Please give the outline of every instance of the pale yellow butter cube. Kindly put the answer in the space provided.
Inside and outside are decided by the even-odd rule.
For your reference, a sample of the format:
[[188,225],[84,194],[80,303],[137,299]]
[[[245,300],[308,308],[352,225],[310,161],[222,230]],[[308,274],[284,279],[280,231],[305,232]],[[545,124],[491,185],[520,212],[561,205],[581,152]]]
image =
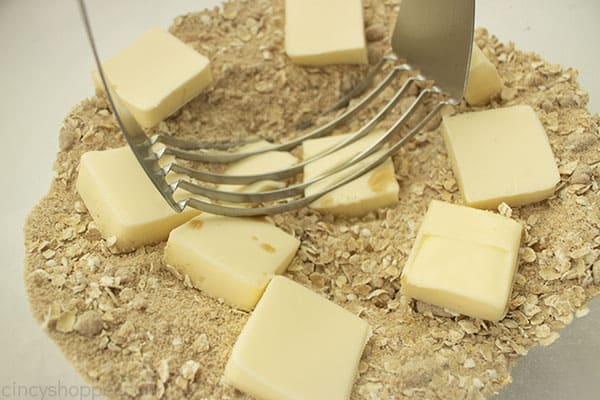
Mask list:
[[110,150],[86,152],[81,158],[77,183],[77,189],[99,230],[105,238],[115,237],[117,247],[124,250],[132,249],[147,244],[151,244],[166,240],[171,230],[197,215],[198,211],[187,209],[180,213],[175,212],[162,197],[145,173],[128,146]]
[[[311,204],[311,208],[336,214],[351,215],[355,216],[365,214],[370,211],[397,203],[399,187],[395,177],[393,162],[389,158],[384,163],[357,179],[333,191]],[[304,167],[304,182],[307,182],[340,165],[366,149],[381,136],[383,132],[376,132],[361,139],[350,145]],[[303,143],[303,154],[304,159],[310,158],[332,147],[351,135],[338,135],[323,138],[308,140]],[[383,153],[384,149],[380,150],[356,166],[335,174],[306,188],[305,195],[310,195],[334,184],[337,178],[348,176],[362,167]]]
[[[211,83],[212,78],[208,59],[169,33],[158,29],[152,29],[144,34],[129,46],[103,64],[104,70],[116,93],[141,126],[152,127],[172,114],[203,91]],[[103,87],[97,71],[93,74],[96,90],[103,91]]]
[[534,110],[530,106],[520,105],[506,108],[461,114],[445,118],[443,122],[443,133],[450,160],[466,205],[482,208],[496,208],[502,201],[513,207],[542,200],[553,194],[560,177],[546,133]]
[[364,29],[363,12],[361,0],[285,0],[285,48],[286,52],[293,62],[299,64],[319,66],[331,64],[366,64],[368,60]]
[[522,231],[521,225],[512,219],[487,211],[442,202],[434,200],[430,205],[417,235],[414,246],[403,270],[401,280],[401,291],[404,295],[472,317],[494,321],[501,320],[505,316],[512,289]]
[[274,277],[247,322],[234,346],[224,373],[224,381],[260,400],[291,400],[300,399],[323,400],[336,400],[349,399],[363,349],[370,336],[370,329],[367,323],[348,311],[304,287],[284,277]]
[[231,218],[205,214],[201,215],[171,232],[165,251],[165,262],[184,275],[188,275],[192,284],[197,288],[211,296],[224,299],[228,304],[243,310],[252,310],[269,281],[274,275],[283,273],[293,258],[300,244],[297,239],[262,218]]
[[503,83],[494,64],[488,60],[486,56],[476,44],[473,45],[470,68],[469,69],[469,76],[464,96],[467,103],[474,106],[486,104],[491,99],[499,95],[503,88]]
[[[272,172],[290,167],[298,163],[298,159],[289,152],[281,151],[269,151],[242,159],[229,165],[226,169],[224,173],[228,175],[252,175]],[[219,190],[225,191],[242,192],[247,193],[268,191],[278,189],[285,187],[285,182],[281,181],[265,180],[246,185],[238,185],[222,184],[218,186]],[[248,152],[266,148],[273,145],[265,141],[260,141],[243,147],[239,151],[244,152]]]

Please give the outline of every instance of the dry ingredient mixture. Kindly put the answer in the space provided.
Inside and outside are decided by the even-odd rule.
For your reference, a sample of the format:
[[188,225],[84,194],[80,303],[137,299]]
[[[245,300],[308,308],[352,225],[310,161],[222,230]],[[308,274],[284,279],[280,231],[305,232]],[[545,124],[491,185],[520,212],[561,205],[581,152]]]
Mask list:
[[[399,277],[428,203],[434,198],[458,203],[460,198],[441,137],[434,124],[393,157],[400,186],[399,204],[358,218],[333,217],[308,209],[273,217],[275,224],[301,238],[302,246],[285,274],[367,320],[375,332],[364,351],[352,399],[420,398],[487,398],[510,381],[509,371],[516,359],[537,344],[548,345],[559,337],[558,329],[587,313],[586,302],[600,292],[600,211],[598,194],[600,177],[600,117],[586,112],[587,94],[577,87],[577,71],[544,62],[535,54],[521,52],[479,29],[475,40],[497,67],[506,85],[499,100],[488,107],[529,104],[537,110],[547,131],[563,178],[554,196],[547,201],[515,209],[502,205],[498,211],[525,224],[525,233],[508,316],[497,324],[455,315],[399,295]],[[162,258],[164,243],[119,255],[112,241],[103,240],[75,190],[78,163],[82,152],[125,145],[104,98],[95,96],[76,106],[66,119],[60,135],[60,149],[55,166],[57,175],[47,196],[33,209],[25,228],[27,250],[25,280],[34,315],[85,378],[111,398],[215,399],[244,398],[243,394],[219,382],[231,348],[249,315],[196,291],[165,268]],[[298,134],[297,127],[321,122],[332,116],[316,118],[365,75],[366,67],[336,66],[319,69],[291,65],[283,51],[283,0],[238,0],[226,3],[223,10],[208,10],[176,18],[170,31],[210,58],[215,79],[214,86],[154,130],[165,134],[213,140],[258,135],[279,141]],[[399,0],[364,0],[369,56],[372,63],[389,49],[388,38]],[[363,124],[393,92],[391,87],[374,106],[362,112],[343,132]],[[473,110],[463,104],[445,113]],[[398,109],[383,122],[385,127],[399,115]]]

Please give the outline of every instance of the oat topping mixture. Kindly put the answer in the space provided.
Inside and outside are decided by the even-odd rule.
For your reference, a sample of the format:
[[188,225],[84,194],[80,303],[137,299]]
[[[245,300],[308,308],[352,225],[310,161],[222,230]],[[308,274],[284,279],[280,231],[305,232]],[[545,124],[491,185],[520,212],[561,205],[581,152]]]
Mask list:
[[[498,69],[506,85],[500,98],[486,108],[528,103],[538,112],[548,134],[563,180],[550,200],[514,209],[502,204],[498,212],[521,222],[526,227],[509,311],[503,322],[491,323],[458,316],[399,295],[399,277],[423,215],[432,198],[461,203],[437,121],[393,157],[401,190],[398,205],[357,218],[334,217],[308,209],[273,217],[274,223],[303,241],[286,275],[369,321],[374,333],[362,357],[352,399],[421,398],[487,398],[510,381],[509,372],[516,360],[536,344],[548,345],[559,337],[558,329],[587,313],[586,302],[600,292],[600,117],[586,112],[587,94],[577,87],[577,71],[544,62],[537,55],[521,52],[479,29],[475,40]],[[104,98],[95,96],[77,105],[64,121],[55,169],[57,173],[48,195],[34,208],[25,226],[27,256],[24,276],[34,315],[85,378],[111,398],[215,399],[244,398],[243,394],[219,382],[230,350],[249,315],[198,292],[165,268],[162,258],[164,243],[119,255],[112,240],[103,240],[75,190],[79,157],[86,151],[125,145]],[[318,116],[363,77],[368,67],[346,66],[307,68],[290,64],[283,51],[283,0],[234,0],[222,8],[176,17],[171,32],[210,58],[215,81],[211,88],[153,131],[203,140],[236,139],[253,134],[277,141],[300,134],[299,129],[332,118]],[[397,10],[398,0],[364,0],[366,29],[371,64],[389,50],[388,38]],[[376,103],[339,131],[349,132],[364,123],[394,91],[390,87]],[[389,126],[412,98],[401,103],[382,125]],[[476,109],[461,105],[445,114]]]

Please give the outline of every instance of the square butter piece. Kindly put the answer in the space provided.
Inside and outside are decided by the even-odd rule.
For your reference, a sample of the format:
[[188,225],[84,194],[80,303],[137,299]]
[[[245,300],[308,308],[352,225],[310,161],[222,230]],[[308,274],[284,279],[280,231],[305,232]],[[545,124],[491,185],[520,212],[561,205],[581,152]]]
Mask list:
[[[298,159],[289,152],[281,151],[269,151],[242,159],[229,165],[224,172],[224,174],[241,176],[267,173],[272,172],[290,167],[298,163]],[[218,186],[218,190],[247,193],[256,192],[262,192],[284,188],[286,183],[282,181],[265,180],[246,185],[240,185],[222,184]],[[260,150],[273,145],[265,141],[260,141],[243,147],[238,151],[245,152]]]
[[490,62],[480,48],[474,42],[473,46],[469,71],[469,76],[464,96],[467,103],[474,106],[487,104],[489,100],[499,95],[503,88],[503,83],[494,64]]
[[413,248],[402,273],[401,282],[401,291],[404,295],[472,317],[493,321],[504,319],[511,294],[522,230],[521,225],[512,219],[487,211],[442,202],[434,200],[430,205],[419,230]]
[[[212,78],[208,59],[169,33],[158,29],[152,29],[144,34],[134,42],[102,65],[109,81],[124,104],[136,119],[141,126],[148,128],[154,126],[172,114],[203,91],[211,82]],[[103,91],[103,85],[96,70],[93,75],[96,91]]]
[[367,64],[367,51],[364,31],[363,12],[361,0],[285,0],[285,48],[286,52],[293,62],[299,64],[318,66],[333,64]]
[[[394,166],[390,158],[378,167],[359,178],[333,191],[312,203],[309,207],[334,214],[355,216],[365,214],[370,211],[396,203],[398,199],[399,186],[395,178]],[[381,136],[383,132],[376,132],[365,137],[319,160],[304,166],[304,183],[342,164],[367,148]],[[307,140],[303,143],[303,156],[305,160],[315,156],[351,136],[350,134]],[[345,173],[343,171],[307,187],[304,195],[310,195],[332,185],[338,177],[348,176],[386,151],[382,149],[354,167],[348,168]]]
[[242,331],[234,346],[224,373],[224,381],[260,400],[290,400],[294,399],[331,400],[349,399],[363,349],[370,336],[370,329],[367,323],[343,308],[285,277],[278,276],[273,278]]
[[284,272],[294,256],[300,244],[299,240],[278,228],[264,218],[231,218],[205,214],[201,215],[171,232],[165,251],[165,262],[183,275],[188,275],[193,286],[213,297],[224,299],[229,305],[244,310],[252,310],[270,279],[275,275]]
[[197,215],[199,211],[187,209],[180,213],[175,212],[163,198],[142,169],[130,148],[125,147],[102,151],[95,151],[84,153],[81,158],[76,186],[78,191],[93,219],[104,238],[117,237],[116,245],[119,249],[128,250],[166,240],[171,230]]
[[465,203],[473,207],[494,209],[502,202],[515,206],[540,201],[552,195],[560,178],[557,166],[544,128],[533,109],[525,105],[469,113],[443,118],[443,134],[450,159]]

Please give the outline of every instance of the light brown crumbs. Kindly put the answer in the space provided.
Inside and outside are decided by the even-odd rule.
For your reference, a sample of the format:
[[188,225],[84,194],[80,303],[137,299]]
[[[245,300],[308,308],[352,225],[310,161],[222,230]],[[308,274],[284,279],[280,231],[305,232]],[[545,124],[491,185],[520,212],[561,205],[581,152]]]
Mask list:
[[263,250],[269,253],[275,253],[276,249],[271,245],[267,243],[262,243],[260,246]]
[[392,171],[387,168],[382,168],[377,170],[369,177],[368,184],[370,189],[374,192],[382,192],[392,183],[395,178]]
[[[458,203],[462,202],[438,127],[439,118],[392,157],[400,190],[398,204],[360,217],[336,217],[307,208],[271,218],[275,224],[301,240],[301,246],[285,274],[366,320],[374,330],[361,361],[351,399],[445,399],[490,397],[510,381],[509,372],[516,360],[536,344],[548,345],[559,337],[557,330],[585,313],[585,304],[600,291],[600,213],[598,192],[600,180],[600,118],[586,112],[587,94],[577,86],[577,71],[546,63],[535,54],[521,52],[479,29],[475,42],[496,66],[506,85],[500,97],[488,106],[472,108],[463,104],[443,109],[445,114],[527,103],[536,110],[546,130],[562,176],[555,195],[546,201],[521,207],[501,207],[500,212],[524,224],[524,233],[519,266],[506,318],[497,323],[471,319],[399,295],[400,276],[423,215],[432,198]],[[232,347],[249,315],[188,287],[165,267],[162,257],[164,243],[146,246],[125,254],[113,254],[117,239],[103,240],[75,190],[79,159],[83,152],[125,145],[104,98],[94,97],[78,104],[64,121],[51,191],[35,206],[26,224],[26,285],[34,314],[84,377],[110,398],[248,398],[220,381]],[[320,115],[362,78],[367,66],[300,67],[290,63],[283,50],[283,0],[238,1],[226,2],[224,10],[214,9],[177,17],[170,31],[209,58],[215,82],[208,90],[150,132],[190,139],[219,140],[257,136],[281,142],[300,133],[296,128],[325,123],[334,116]],[[389,51],[388,38],[399,0],[363,0],[370,63]],[[364,124],[402,83],[400,79],[372,105],[335,133],[346,133]],[[419,91],[415,87],[397,107],[404,110]],[[380,124],[388,128],[398,113],[394,112]]]
[[200,230],[203,226],[204,225],[204,221],[202,220],[194,219],[188,222],[188,226],[192,229],[196,230]]

